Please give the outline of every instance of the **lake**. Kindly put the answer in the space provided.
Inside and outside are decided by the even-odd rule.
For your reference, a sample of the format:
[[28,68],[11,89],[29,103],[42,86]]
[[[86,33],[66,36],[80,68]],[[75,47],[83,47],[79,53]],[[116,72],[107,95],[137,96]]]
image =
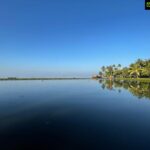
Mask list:
[[105,80],[92,80],[89,79],[85,80],[64,80],[32,81],[0,81],[0,150],[27,150],[31,149],[42,150],[88,150],[138,150],[136,149],[145,150],[150,149],[150,84],[148,83],[118,81],[114,82]]

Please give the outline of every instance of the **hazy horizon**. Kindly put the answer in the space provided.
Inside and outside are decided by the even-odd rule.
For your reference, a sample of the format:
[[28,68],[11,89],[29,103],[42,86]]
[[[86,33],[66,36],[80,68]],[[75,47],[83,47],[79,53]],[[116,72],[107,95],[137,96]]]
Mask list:
[[92,75],[97,74],[101,66],[105,65],[120,64],[127,66],[138,58],[145,59],[150,58],[150,35],[149,37],[150,32],[149,28],[150,24],[150,15],[149,11],[144,10],[144,1],[130,0],[123,1],[117,0],[112,1],[98,0],[75,0],[77,1],[69,0],[23,0],[2,0],[0,3],[0,35],[1,33],[0,42],[0,77],[7,77],[11,76],[22,77],[89,77]]

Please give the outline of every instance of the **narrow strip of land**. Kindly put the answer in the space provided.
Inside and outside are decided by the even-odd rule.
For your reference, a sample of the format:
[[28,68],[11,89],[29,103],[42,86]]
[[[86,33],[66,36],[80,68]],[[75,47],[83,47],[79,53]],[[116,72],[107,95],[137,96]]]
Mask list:
[[89,79],[91,78],[80,78],[75,77],[71,78],[0,78],[1,81],[10,80],[78,80]]

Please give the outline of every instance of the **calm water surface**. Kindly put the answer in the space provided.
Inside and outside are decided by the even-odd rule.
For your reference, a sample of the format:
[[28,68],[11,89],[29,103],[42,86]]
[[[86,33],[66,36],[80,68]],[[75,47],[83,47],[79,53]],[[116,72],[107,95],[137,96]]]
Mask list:
[[135,150],[139,149],[142,150],[146,150],[150,149],[150,84],[146,83],[132,82],[131,83],[125,82],[95,81],[97,80],[54,80],[50,81],[1,81],[0,84],[0,150],[20,150],[24,149],[27,150],[31,149],[42,150],[80,150],[78,149],[87,150],[87,149],[94,150],[129,150],[127,149]]

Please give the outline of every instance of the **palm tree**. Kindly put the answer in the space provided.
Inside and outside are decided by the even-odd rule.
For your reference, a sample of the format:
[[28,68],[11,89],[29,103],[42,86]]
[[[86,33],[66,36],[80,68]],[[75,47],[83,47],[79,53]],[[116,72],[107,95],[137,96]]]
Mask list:
[[150,67],[146,66],[148,67],[143,68],[142,71],[142,76],[150,77]]
[[146,61],[139,59],[134,63],[137,64],[141,67],[145,67],[146,65]]
[[103,74],[100,70],[99,75],[101,78],[103,75]]
[[116,65],[104,66],[101,67],[99,75],[102,75],[109,78],[109,79],[120,77],[118,78],[122,77],[120,78],[124,77],[122,78],[134,77],[139,78],[139,77],[143,78],[144,77],[148,78],[149,77],[150,79],[150,59],[144,60],[139,59],[134,63],[130,64],[130,66],[128,67],[123,68],[121,65],[121,64]]
[[138,59],[136,63],[137,64],[139,65],[141,72],[141,77],[150,77],[150,61],[148,60],[142,61],[144,60]]
[[131,77],[132,76],[134,75],[138,78],[140,75],[141,69],[138,64],[131,64],[129,70],[128,71]]
[[105,66],[102,66],[101,69],[104,73],[105,71]]
[[113,74],[113,67],[111,66],[107,66],[106,74],[109,78],[111,81]]
[[121,68],[121,64],[118,64],[118,69]]
[[149,78],[150,76],[150,59],[146,61],[145,64],[146,64],[143,72],[145,72]]
[[122,70],[121,75],[122,73],[122,77],[125,77],[123,78],[128,77],[128,68],[126,67],[125,66]]
[[114,64],[111,66],[115,68],[117,66]]

